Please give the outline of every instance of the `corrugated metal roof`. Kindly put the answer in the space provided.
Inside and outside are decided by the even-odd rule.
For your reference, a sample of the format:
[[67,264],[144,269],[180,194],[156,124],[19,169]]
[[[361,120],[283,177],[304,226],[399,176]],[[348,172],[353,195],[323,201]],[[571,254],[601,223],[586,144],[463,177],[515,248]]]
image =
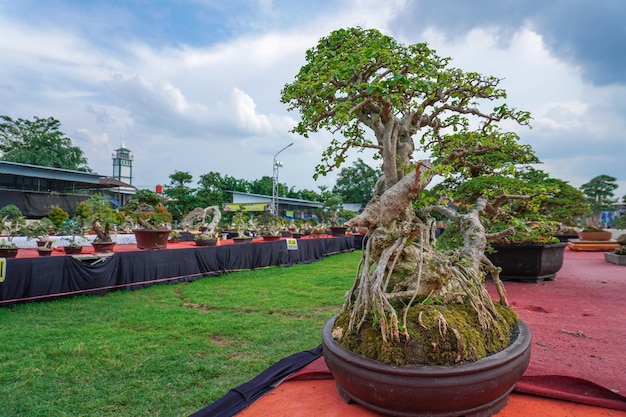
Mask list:
[[101,175],[96,173],[92,173],[48,167],[27,164],[23,164],[4,161],[0,161],[0,174],[36,178],[64,181],[68,181],[92,184],[99,184],[99,182]]

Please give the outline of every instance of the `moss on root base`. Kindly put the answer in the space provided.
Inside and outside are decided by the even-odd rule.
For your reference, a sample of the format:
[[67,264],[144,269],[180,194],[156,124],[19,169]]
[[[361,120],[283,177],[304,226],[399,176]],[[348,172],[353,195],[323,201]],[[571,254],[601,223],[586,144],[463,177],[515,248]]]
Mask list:
[[[497,310],[502,319],[488,329],[482,329],[475,312],[470,305],[463,304],[452,305],[415,305],[410,308],[407,317],[407,326],[410,339],[399,342],[383,342],[379,326],[368,320],[361,327],[359,331],[347,332],[349,320],[349,311],[345,311],[337,318],[333,327],[333,335],[343,347],[353,352],[377,361],[397,366],[408,365],[443,365],[447,366],[462,363],[472,362],[505,349],[515,335],[511,334],[519,321],[517,314],[509,308],[496,304]],[[441,315],[445,320],[445,324],[441,319]]]

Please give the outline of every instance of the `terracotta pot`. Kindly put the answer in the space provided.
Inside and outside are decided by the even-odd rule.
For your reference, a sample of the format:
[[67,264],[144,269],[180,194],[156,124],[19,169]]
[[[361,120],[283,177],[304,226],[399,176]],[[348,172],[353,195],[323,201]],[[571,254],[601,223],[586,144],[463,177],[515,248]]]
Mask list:
[[578,236],[581,240],[594,241],[606,241],[611,240],[612,236],[612,233],[607,231],[599,231],[595,232],[578,232]]
[[538,282],[546,280],[551,281],[556,279],[556,274],[563,266],[564,255],[565,247],[569,244],[560,242],[551,244],[494,244],[490,245],[497,251],[494,253],[487,253],[486,255],[495,266],[502,268],[500,279],[507,281]]
[[266,241],[273,241],[280,240],[281,238],[281,236],[268,235],[266,236],[262,236],[263,240]]
[[520,321],[518,336],[505,350],[472,363],[450,366],[425,366],[405,367],[391,366],[358,355],[345,349],[331,337],[335,317],[326,323],[322,335],[323,353],[327,364],[336,381],[337,389],[345,402],[355,402],[382,414],[394,416],[426,416],[437,417],[468,416],[490,416],[500,410],[507,404],[509,394],[529,364],[531,333],[526,324]]
[[134,229],[133,232],[135,236],[137,244],[137,248],[142,249],[163,249],[167,248],[168,238],[172,230],[152,230]]
[[94,252],[99,253],[109,253],[113,252],[115,244],[117,244],[115,242],[101,243],[93,242],[92,245],[94,248]]
[[82,253],[83,247],[81,246],[67,246],[63,247],[65,253],[69,255],[73,255]]

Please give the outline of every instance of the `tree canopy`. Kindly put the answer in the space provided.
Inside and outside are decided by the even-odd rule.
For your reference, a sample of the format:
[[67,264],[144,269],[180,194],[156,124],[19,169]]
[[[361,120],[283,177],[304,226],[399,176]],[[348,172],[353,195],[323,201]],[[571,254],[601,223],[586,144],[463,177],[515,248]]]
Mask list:
[[51,117],[45,119],[37,117],[33,120],[19,119],[15,120],[8,116],[0,116],[0,145],[1,159],[5,161],[72,170],[91,172],[83,152],[80,148],[72,144],[72,140],[60,131],[61,122]]
[[588,182],[582,185],[580,188],[587,198],[591,207],[591,212],[592,214],[590,226],[599,227],[601,218],[601,211],[612,210],[611,202],[613,204],[614,191],[619,187],[616,183],[616,178],[608,175],[600,175],[593,178]]
[[482,111],[478,104],[506,98],[506,92],[498,87],[498,78],[449,67],[450,58],[440,57],[424,43],[403,45],[373,29],[349,28],[334,31],[306,53],[306,64],[301,68],[294,81],[283,88],[281,100],[292,110],[299,110],[302,119],[292,131],[308,137],[310,133],[325,129],[337,135],[323,153],[321,162],[316,168],[316,175],[324,175],[342,164],[351,149],[373,148],[383,160],[384,188],[389,189],[413,168],[411,161],[414,152],[418,150],[432,155],[440,173],[458,172],[467,176],[503,168],[512,163],[529,162],[536,160],[530,146],[517,144],[518,136],[511,132],[500,132],[496,123],[509,118],[521,124],[529,124],[530,113],[509,108],[506,104],[496,105],[490,113]]
[[365,206],[373,196],[376,183],[380,175],[380,170],[373,168],[368,165],[359,157],[351,167],[347,167],[340,170],[338,174],[335,186],[333,188],[333,193],[340,195],[345,203],[360,203]]

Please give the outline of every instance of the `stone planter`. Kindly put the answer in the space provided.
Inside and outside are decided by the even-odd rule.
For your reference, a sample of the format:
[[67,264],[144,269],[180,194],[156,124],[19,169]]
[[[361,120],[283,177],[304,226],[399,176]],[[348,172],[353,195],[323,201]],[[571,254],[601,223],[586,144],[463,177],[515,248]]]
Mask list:
[[135,229],[133,232],[135,236],[138,249],[163,249],[167,248],[168,238],[172,230],[152,230]]
[[509,394],[529,364],[531,333],[526,324],[520,321],[518,337],[504,350],[472,363],[450,366],[427,366],[401,367],[387,365],[356,354],[345,349],[334,340],[331,333],[335,318],[326,323],[322,335],[323,352],[326,363],[336,381],[338,392],[344,401],[358,403],[367,408],[385,415],[398,416],[429,416],[433,417],[468,416],[489,416],[499,411],[507,404]]
[[503,280],[529,282],[538,282],[546,280],[556,280],[556,274],[563,266],[564,251],[567,243],[557,243],[541,245],[542,244],[506,244],[506,245],[494,244],[490,245],[497,251],[494,253],[486,253],[487,256],[495,266],[502,268],[500,278]]
[[626,266],[626,255],[621,255],[614,253],[608,252],[604,253],[605,257],[605,261],[611,263],[618,265]]

